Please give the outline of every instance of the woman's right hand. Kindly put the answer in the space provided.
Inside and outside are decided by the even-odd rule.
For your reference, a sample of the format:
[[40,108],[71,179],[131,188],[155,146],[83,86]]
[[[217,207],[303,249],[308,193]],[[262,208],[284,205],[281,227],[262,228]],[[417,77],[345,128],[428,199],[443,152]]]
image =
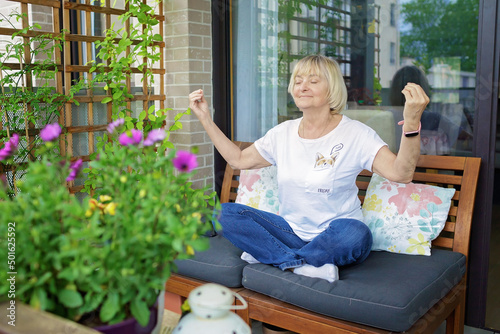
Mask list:
[[194,113],[200,121],[206,120],[211,118],[211,116],[207,101],[206,100],[202,89],[198,89],[189,94],[189,106],[190,108]]

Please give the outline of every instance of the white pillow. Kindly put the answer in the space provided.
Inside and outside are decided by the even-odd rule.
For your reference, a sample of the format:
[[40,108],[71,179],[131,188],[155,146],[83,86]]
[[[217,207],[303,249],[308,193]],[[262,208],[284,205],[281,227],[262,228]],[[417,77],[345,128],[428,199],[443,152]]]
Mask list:
[[430,185],[410,183],[406,184],[392,182],[374,173],[367,190],[362,209],[365,223],[371,230],[373,237],[373,245],[372,250],[383,250],[391,252],[419,255],[430,255],[431,241],[437,237],[444,227],[451,204],[451,199],[455,192],[455,188],[444,188]]
[[261,169],[245,170],[241,171],[237,193],[236,203],[244,204],[261,210],[273,213],[278,214],[279,210],[277,174],[277,170],[276,166],[270,166]]

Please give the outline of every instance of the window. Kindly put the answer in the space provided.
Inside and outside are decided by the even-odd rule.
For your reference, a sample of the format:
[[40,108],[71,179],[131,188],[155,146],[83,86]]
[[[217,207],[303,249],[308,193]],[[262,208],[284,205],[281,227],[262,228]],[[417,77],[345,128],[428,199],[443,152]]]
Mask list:
[[[232,0],[232,35],[231,76],[234,140],[254,141],[280,122],[303,116],[287,92],[288,80],[296,60],[310,53],[320,53],[337,60],[341,67],[349,93],[348,108],[343,115],[360,120],[375,129],[393,151],[398,152],[402,128],[396,124],[401,119],[404,102],[401,91],[408,80],[420,84],[432,99],[422,118],[422,154],[470,155],[472,151],[473,101],[474,87],[465,87],[466,83],[475,82],[475,67],[477,36],[478,1],[446,2],[443,6],[421,7],[416,0],[408,0],[398,4],[387,1],[345,0],[306,0],[284,1],[257,0],[253,1]],[[421,17],[426,17],[436,23],[430,26],[422,22]],[[459,22],[471,22],[467,27]]]
[[351,12],[350,1],[320,1],[314,2],[258,0],[254,1],[233,0],[232,35],[233,54],[232,61],[233,75],[232,80],[235,115],[235,137],[239,140],[253,141],[263,135],[268,129],[282,121],[300,116],[300,112],[295,108],[292,99],[287,93],[288,79],[296,61],[306,55],[312,53],[320,53],[337,59],[348,81],[351,71],[351,51],[353,38],[351,31]]
[[397,26],[396,25],[396,4],[392,3],[390,5],[390,25],[393,27]]
[[395,65],[396,63],[396,47],[395,43],[391,42],[390,43],[390,63],[391,65]]

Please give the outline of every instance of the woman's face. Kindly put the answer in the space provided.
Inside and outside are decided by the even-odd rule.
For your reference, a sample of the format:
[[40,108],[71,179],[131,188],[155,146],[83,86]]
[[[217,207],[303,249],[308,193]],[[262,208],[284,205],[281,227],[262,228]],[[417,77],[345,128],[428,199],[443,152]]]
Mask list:
[[327,80],[324,77],[314,74],[308,75],[297,75],[295,78],[293,90],[293,95],[296,106],[302,111],[308,110],[321,109],[327,107],[329,111],[329,104],[327,100],[328,86]]

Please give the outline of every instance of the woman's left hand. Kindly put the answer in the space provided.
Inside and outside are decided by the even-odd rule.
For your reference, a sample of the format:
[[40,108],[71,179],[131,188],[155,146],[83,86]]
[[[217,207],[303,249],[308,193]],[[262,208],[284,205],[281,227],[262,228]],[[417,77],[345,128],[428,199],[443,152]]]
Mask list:
[[426,94],[422,87],[414,83],[407,83],[402,92],[406,99],[404,107],[403,115],[404,119],[404,127],[405,131],[412,131],[417,130],[422,114],[430,100]]

